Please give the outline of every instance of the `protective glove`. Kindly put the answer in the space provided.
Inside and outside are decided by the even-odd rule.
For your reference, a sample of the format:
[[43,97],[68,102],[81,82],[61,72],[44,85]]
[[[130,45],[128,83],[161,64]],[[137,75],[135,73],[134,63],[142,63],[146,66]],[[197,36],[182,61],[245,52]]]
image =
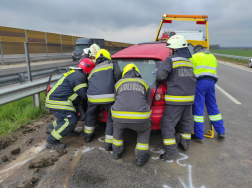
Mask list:
[[152,72],[155,77],[156,77],[156,73],[158,69],[156,69]]

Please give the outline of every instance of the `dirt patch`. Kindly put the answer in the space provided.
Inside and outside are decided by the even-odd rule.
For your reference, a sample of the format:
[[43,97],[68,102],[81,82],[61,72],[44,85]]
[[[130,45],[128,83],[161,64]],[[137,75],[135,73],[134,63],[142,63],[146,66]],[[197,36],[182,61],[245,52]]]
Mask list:
[[11,151],[12,156],[13,155],[15,155],[19,153],[20,152],[20,148],[17,148]]
[[6,148],[14,143],[15,143],[15,142],[17,139],[18,138],[14,137],[9,138],[11,137],[8,137],[0,139],[0,152],[1,150]]
[[7,156],[5,155],[1,157],[2,161],[5,162],[9,160]]
[[30,188],[34,187],[37,182],[38,182],[38,178],[34,177],[31,178],[31,179],[24,181],[22,186],[20,187],[17,188]]
[[59,157],[60,157],[67,153],[67,150],[65,149],[61,149],[56,151],[59,153]]
[[36,139],[33,138],[31,138],[27,140],[26,143],[28,145],[32,144],[32,142]]
[[58,162],[58,157],[55,157],[53,154],[52,156],[47,158],[43,158],[37,162],[31,162],[29,166],[29,168],[41,168],[50,166],[54,165],[57,160]]

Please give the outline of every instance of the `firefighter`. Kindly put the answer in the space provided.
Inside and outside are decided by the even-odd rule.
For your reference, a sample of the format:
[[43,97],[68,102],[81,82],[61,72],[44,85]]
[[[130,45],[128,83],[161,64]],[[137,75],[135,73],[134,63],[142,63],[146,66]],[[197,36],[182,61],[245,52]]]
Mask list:
[[165,95],[165,109],[160,123],[164,145],[165,145],[165,153],[160,155],[160,159],[164,160],[168,160],[175,159],[178,154],[177,144],[175,138],[175,128],[177,124],[180,126],[181,133],[179,142],[183,149],[187,150],[190,143],[192,129],[190,120],[190,116],[191,106],[194,102],[195,89],[196,85],[196,78],[193,71],[193,64],[189,59],[191,55],[188,48],[188,43],[182,35],[173,35],[167,42],[166,47],[169,48],[171,56],[167,57],[160,67],[156,72],[156,76],[158,81],[166,80],[166,84],[167,88]]
[[191,59],[193,63],[194,67],[194,72],[197,79],[196,91],[195,96],[195,101],[192,109],[194,117],[194,131],[195,135],[192,135],[192,140],[202,143],[204,140],[204,128],[203,130],[204,122],[204,112],[205,104],[207,109],[210,120],[215,129],[218,134],[218,138],[225,138],[225,130],[222,117],[219,110],[216,102],[215,91],[215,85],[218,79],[217,74],[217,61],[214,55],[212,55],[210,51],[200,45],[194,47],[194,54]]
[[46,143],[46,148],[61,149],[65,148],[65,144],[64,144],[59,141],[67,134],[73,130],[77,123],[77,119],[76,110],[75,106],[80,102],[80,99],[87,99],[86,93],[87,89],[87,74],[91,72],[91,70],[95,67],[95,63],[92,59],[84,58],[75,69],[71,69],[69,72],[65,73],[49,92],[46,98],[45,104],[46,108],[50,109],[56,117],[58,119],[47,127],[46,133],[51,133],[46,140],[47,144]]
[[83,50],[84,54],[80,59],[80,61],[84,58],[90,58],[94,60],[95,60],[96,55],[97,53],[100,49],[99,45],[95,44],[92,44],[90,47]]
[[88,108],[87,108],[85,125],[84,129],[85,141],[87,143],[91,142],[91,141],[94,136],[94,131],[96,118],[102,106],[106,111],[108,115],[106,127],[105,138],[105,151],[112,151],[113,131],[113,122],[111,116],[111,107],[114,102],[114,86],[117,81],[121,78],[121,71],[117,61],[112,60],[109,52],[105,49],[101,49],[97,54],[96,59],[96,66],[91,72],[88,77],[88,88],[87,92],[88,102]]
[[135,149],[136,157],[136,165],[141,166],[148,162],[149,158],[148,150],[149,148],[149,139],[151,128],[150,118],[151,112],[151,92],[149,87],[147,83],[142,79],[139,71],[137,67],[133,63],[126,65],[123,70],[122,77],[115,85],[115,102],[111,108],[112,117],[114,125],[113,142],[113,155],[114,159],[119,159],[123,150],[123,137],[125,129],[131,129],[137,132],[137,144]]

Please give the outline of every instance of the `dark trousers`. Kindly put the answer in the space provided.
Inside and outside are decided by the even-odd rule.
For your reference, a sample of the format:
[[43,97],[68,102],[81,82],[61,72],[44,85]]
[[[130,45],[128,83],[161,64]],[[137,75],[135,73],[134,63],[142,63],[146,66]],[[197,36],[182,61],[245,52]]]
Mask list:
[[177,151],[177,146],[175,138],[175,128],[178,123],[180,129],[182,133],[181,136],[186,139],[191,139],[191,136],[192,128],[190,119],[191,105],[166,105],[165,108],[161,121],[160,125],[162,133],[162,135],[166,153],[173,153]]
[[53,113],[57,119],[51,124],[47,127],[53,129],[53,130],[46,140],[48,143],[52,143],[57,142],[57,141],[62,139],[66,134],[74,129],[77,123],[77,117],[76,113],[72,111],[68,111],[60,110],[50,109]]
[[88,107],[86,113],[86,118],[85,125],[84,129],[85,137],[90,137],[94,135],[94,130],[97,117],[98,113],[99,114],[101,107],[104,107],[108,115],[106,126],[105,137],[105,145],[106,147],[110,147],[112,145],[113,139],[113,121],[111,115],[111,108],[112,104],[96,104],[88,102]]
[[135,151],[137,160],[138,159],[146,159],[147,155],[148,157],[149,144],[149,140],[151,128],[151,124],[150,122],[146,123],[137,123],[139,124],[133,123],[120,123],[114,122],[113,144],[113,152],[118,154],[122,153],[123,149],[123,141],[124,133],[125,129],[131,129],[137,132],[137,143]]

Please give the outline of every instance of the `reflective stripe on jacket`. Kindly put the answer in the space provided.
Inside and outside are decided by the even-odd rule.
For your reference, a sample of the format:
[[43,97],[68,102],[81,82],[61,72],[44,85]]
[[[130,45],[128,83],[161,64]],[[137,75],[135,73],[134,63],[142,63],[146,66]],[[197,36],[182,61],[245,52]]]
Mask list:
[[124,77],[116,83],[115,88],[115,102],[111,108],[111,112],[113,121],[121,123],[144,123],[150,121],[151,110],[150,105],[151,107],[151,93],[148,84],[142,79],[138,77],[133,77],[135,74],[134,70],[131,71],[127,73],[126,73]]
[[121,71],[117,62],[118,61],[106,60],[100,62],[98,57],[96,64],[98,60],[99,63],[95,67],[90,73],[88,77],[88,84],[87,97],[89,102],[94,103],[100,104],[113,103],[114,101],[114,86],[117,80],[118,81],[121,77]]
[[207,49],[202,49],[193,55],[191,59],[193,63],[194,67],[194,72],[197,79],[202,77],[207,76],[212,77],[218,79],[217,74],[217,65],[218,67],[217,61],[214,55],[211,54],[210,51],[206,50]]
[[166,104],[179,105],[190,105],[194,103],[195,90],[196,86],[196,78],[193,71],[193,64],[188,58],[180,57],[177,53],[173,55],[165,59],[165,60],[161,65],[157,71],[156,76],[157,76],[157,80],[166,80],[166,84],[167,88],[166,92],[165,99]]
[[82,70],[74,69],[76,70],[71,70],[63,75],[53,87],[48,94],[46,98],[45,104],[46,108],[63,110],[76,111],[75,106],[77,105],[78,101],[79,98],[86,99],[87,81],[87,80],[86,76]]

